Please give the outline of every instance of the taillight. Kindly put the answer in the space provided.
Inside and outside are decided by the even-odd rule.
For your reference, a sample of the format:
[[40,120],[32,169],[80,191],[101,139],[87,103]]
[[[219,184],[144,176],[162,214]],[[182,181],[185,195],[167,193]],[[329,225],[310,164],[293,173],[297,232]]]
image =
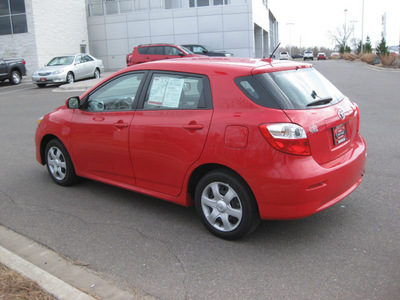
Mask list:
[[25,66],[26,65],[26,61],[23,59],[22,58],[22,62]]
[[354,106],[355,104],[356,110],[354,114],[355,118],[356,116],[357,121],[356,132],[359,132],[360,122],[360,113],[359,108],[357,104],[353,102]]
[[275,124],[264,124],[260,125],[260,130],[263,135],[273,148],[279,151],[290,154],[307,156],[305,155],[311,155],[311,152],[308,139],[305,130],[301,126],[291,123],[279,123]]

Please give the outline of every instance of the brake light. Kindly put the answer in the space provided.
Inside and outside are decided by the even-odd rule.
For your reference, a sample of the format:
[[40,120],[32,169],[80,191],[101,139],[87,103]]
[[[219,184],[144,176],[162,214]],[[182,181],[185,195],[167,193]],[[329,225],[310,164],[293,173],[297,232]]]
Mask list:
[[23,59],[22,58],[22,62],[25,66],[26,65],[26,61]]
[[290,154],[306,156],[311,155],[311,152],[308,138],[305,131],[301,126],[291,123],[278,123],[276,124],[263,124],[259,126],[262,134],[266,139],[272,147],[279,151]]
[[354,114],[357,120],[356,132],[358,133],[359,132],[360,122],[360,113],[359,108],[357,104],[353,102],[354,106],[355,104],[356,110]]

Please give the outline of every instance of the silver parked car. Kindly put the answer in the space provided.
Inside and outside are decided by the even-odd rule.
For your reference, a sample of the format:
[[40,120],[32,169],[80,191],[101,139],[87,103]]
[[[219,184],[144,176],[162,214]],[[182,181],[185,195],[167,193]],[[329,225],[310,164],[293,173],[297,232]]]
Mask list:
[[97,59],[91,55],[82,53],[83,54],[70,55],[54,57],[45,67],[38,70],[33,73],[32,78],[33,83],[40,87],[44,87],[48,84],[52,84],[73,83],[74,81],[86,78],[99,78],[101,73],[104,69],[102,60]]

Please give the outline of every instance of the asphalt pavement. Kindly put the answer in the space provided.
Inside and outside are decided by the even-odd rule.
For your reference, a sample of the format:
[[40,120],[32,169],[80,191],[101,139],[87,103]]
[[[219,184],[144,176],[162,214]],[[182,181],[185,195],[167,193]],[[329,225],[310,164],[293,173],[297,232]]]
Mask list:
[[[2,113],[0,120],[0,166],[0,221],[8,228],[0,226],[0,262],[36,281],[59,299],[191,299],[229,298],[238,299],[397,299],[400,292],[399,243],[400,233],[398,223],[400,212],[398,201],[399,185],[398,150],[400,146],[395,134],[398,123],[398,72],[357,63],[330,60],[312,63],[344,93],[359,104],[361,112],[361,131],[367,141],[368,149],[367,171],[362,186],[338,205],[303,220],[262,223],[257,231],[242,241],[229,242],[213,238],[195,217],[194,211],[162,201],[91,181],[86,181],[71,188],[62,188],[52,183],[44,167],[41,170],[34,158],[32,137],[36,118],[42,113],[65,103],[65,97],[81,94],[100,80],[84,80],[68,85],[39,89],[31,84],[20,86],[25,91],[12,94],[4,89],[0,90]],[[101,81],[112,73],[103,73]],[[77,257],[84,262],[68,259]]]
[[[104,299],[137,299],[138,293],[133,293],[122,288],[110,278],[109,280],[105,274],[100,275],[89,269],[85,264],[78,261],[73,261],[50,249],[36,242],[5,227],[0,225],[0,263],[28,278],[36,282],[44,289],[60,300],[68,300],[72,299],[77,300]],[[113,73],[114,72],[105,72],[100,79],[81,80],[70,84],[62,85],[53,89],[53,92],[78,92],[82,93]],[[141,295],[141,299],[151,300],[156,298],[149,296]]]

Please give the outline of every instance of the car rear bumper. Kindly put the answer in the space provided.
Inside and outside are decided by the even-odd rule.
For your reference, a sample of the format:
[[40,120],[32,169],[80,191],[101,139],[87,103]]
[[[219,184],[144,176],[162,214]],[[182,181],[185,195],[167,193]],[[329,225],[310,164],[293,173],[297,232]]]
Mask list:
[[358,135],[357,141],[351,150],[327,164],[320,165],[310,156],[304,157],[284,154],[277,152],[271,165],[249,169],[241,173],[250,186],[257,200],[261,219],[296,219],[306,217],[329,207],[340,201],[351,193],[360,185],[365,170],[366,154],[366,144],[362,137]]

